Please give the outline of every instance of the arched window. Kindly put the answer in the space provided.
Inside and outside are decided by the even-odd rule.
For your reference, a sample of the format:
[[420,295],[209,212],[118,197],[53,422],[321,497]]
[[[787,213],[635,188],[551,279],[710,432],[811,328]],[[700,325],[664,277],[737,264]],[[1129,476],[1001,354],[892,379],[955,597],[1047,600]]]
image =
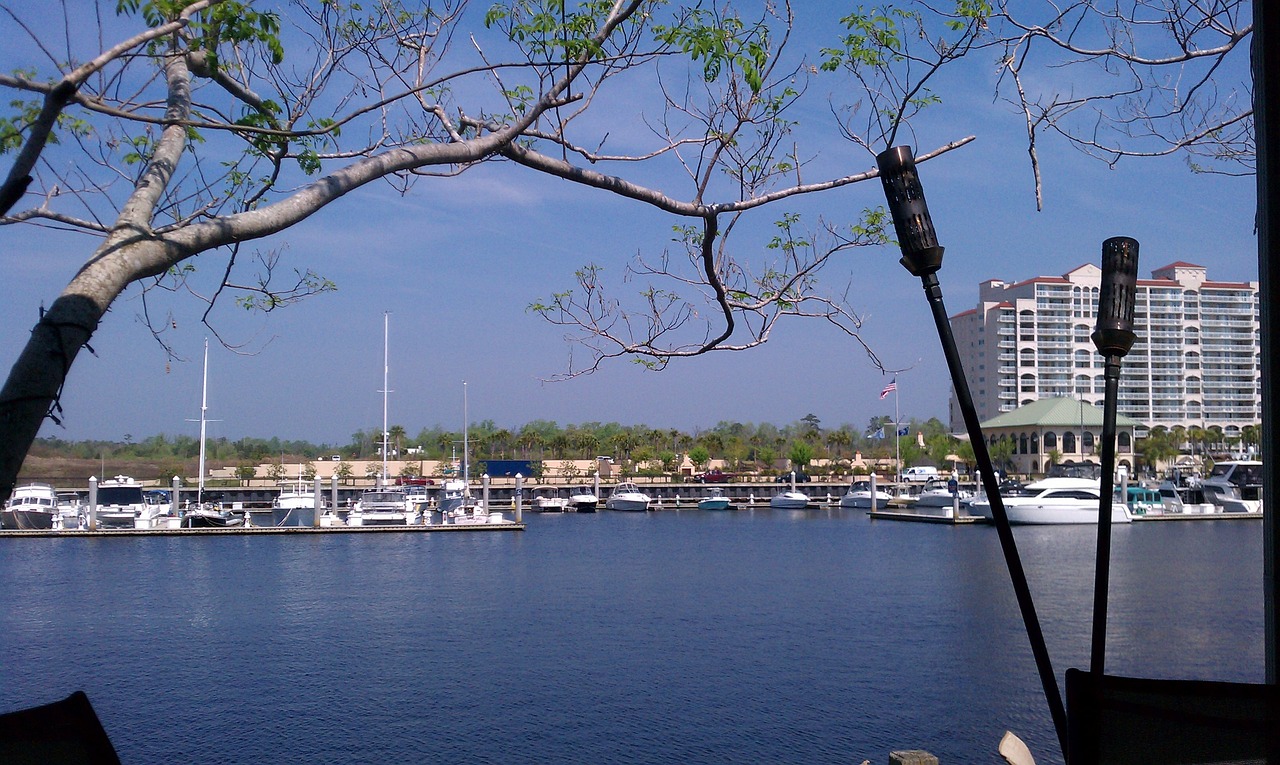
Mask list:
[[1132,448],[1132,441],[1131,434],[1125,430],[1117,434],[1118,452],[1126,453],[1130,452]]
[[1074,432],[1069,431],[1064,434],[1062,440],[1062,450],[1064,453],[1073,454],[1077,452],[1076,443],[1076,437]]
[[1021,433],[1019,440],[1019,454],[1028,454],[1029,446],[1028,441],[1028,437],[1026,433]]
[[1044,434],[1044,447],[1046,451],[1056,449],[1058,445],[1058,438],[1055,432],[1049,431]]
[[1030,437],[1030,454],[1039,454],[1039,437],[1038,433],[1033,432]]
[[1021,383],[1020,392],[1027,393],[1033,393],[1036,391],[1035,376],[1032,374],[1023,374],[1020,379]]
[[1084,453],[1090,453],[1093,451],[1095,443],[1095,437],[1093,432],[1086,430],[1083,434]]

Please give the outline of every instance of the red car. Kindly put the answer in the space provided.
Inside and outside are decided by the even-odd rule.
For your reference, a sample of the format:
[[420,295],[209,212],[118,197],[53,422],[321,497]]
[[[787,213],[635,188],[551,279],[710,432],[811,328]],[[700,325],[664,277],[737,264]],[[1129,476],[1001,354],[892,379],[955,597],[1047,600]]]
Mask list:
[[736,474],[728,473],[718,469],[713,469],[694,476],[695,481],[702,483],[722,483],[727,482],[736,477]]

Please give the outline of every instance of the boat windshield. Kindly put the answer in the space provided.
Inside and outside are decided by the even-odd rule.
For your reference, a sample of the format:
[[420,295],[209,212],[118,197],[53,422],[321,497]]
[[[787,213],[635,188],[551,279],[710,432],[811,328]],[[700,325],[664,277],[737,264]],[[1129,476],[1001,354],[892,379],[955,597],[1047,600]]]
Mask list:
[[1262,464],[1220,463],[1211,468],[1210,478],[1225,478],[1231,483],[1237,486],[1262,485]]
[[144,499],[141,487],[119,486],[115,487],[99,487],[97,501],[103,505],[123,505],[144,504]]
[[1090,462],[1075,463],[1071,462],[1057,464],[1051,465],[1046,477],[1054,478],[1063,477],[1091,479],[1099,479],[1101,475],[1101,465]]

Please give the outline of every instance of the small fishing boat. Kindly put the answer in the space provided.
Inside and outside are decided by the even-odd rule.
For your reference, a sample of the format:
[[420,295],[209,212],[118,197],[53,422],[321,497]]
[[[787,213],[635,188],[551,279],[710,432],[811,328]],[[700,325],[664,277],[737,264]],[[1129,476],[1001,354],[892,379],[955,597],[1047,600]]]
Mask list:
[[723,489],[709,488],[706,492],[706,496],[700,499],[698,504],[699,510],[728,510],[733,508],[731,499],[725,493]]

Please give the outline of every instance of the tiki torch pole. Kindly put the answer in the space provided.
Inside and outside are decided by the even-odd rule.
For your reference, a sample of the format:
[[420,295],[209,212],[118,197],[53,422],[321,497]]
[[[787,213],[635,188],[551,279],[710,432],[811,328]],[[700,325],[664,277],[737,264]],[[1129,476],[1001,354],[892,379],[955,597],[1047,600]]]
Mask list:
[[1104,673],[1114,479],[1118,389],[1122,359],[1131,349],[1136,337],[1133,328],[1135,306],[1139,243],[1129,237],[1113,237],[1103,242],[1102,265],[1102,279],[1099,297],[1097,323],[1092,339],[1098,351],[1105,359],[1105,390],[1102,440],[1099,517],[1095,569],[1095,585],[1090,670],[1096,682]]
[[999,487],[946,312],[936,272],[941,268],[944,247],[939,246],[910,147],[901,146],[888,149],[877,156],[879,172],[903,257],[899,261],[913,275],[919,277],[931,308],[956,395],[977,461],[982,482],[990,503],[995,524],[1061,749],[1065,756],[1067,749],[1066,713],[1030,591],[1000,493]]

